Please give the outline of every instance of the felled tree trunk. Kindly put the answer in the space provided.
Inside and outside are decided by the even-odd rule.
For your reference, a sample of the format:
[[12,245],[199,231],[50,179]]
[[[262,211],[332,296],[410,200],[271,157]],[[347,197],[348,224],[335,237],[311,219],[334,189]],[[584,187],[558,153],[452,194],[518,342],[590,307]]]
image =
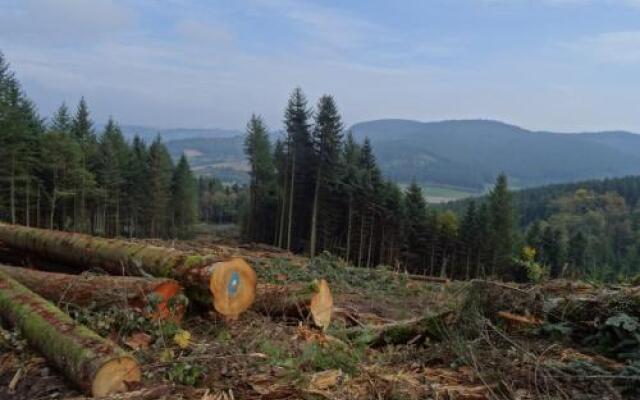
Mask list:
[[101,307],[114,306],[131,306],[147,310],[151,316],[161,319],[181,319],[184,309],[184,301],[181,301],[182,287],[175,280],[164,278],[125,277],[102,275],[70,275],[10,266],[0,264],[0,272],[4,273],[44,298],[54,303],[67,303],[82,307],[86,307],[94,305]]
[[19,329],[30,344],[39,351],[56,367],[60,370],[83,391],[97,397],[127,391],[127,382],[139,382],[141,377],[141,372],[137,361],[114,343],[99,336],[84,326],[78,324],[56,307],[0,271],[0,316]]
[[289,284],[285,285],[263,284],[258,285],[257,291],[256,302],[254,308],[257,311],[266,315],[293,318],[303,320],[310,319],[313,324],[321,328],[325,329],[330,325],[333,308],[333,299],[329,285],[325,280],[319,280],[307,285],[303,284]]
[[452,317],[452,312],[444,312],[444,313],[408,320],[395,322],[383,325],[355,328],[348,330],[348,336],[353,339],[358,338],[359,341],[371,347],[379,347],[387,345],[400,345],[412,343],[422,343],[427,339],[442,340],[446,333],[446,327],[450,324]]
[[439,283],[446,284],[450,282],[450,279],[443,277],[429,276],[423,275],[409,274],[405,274],[408,280],[421,281],[433,283]]
[[227,259],[216,256],[193,255],[174,249],[159,247],[113,239],[99,238],[81,234],[31,228],[16,225],[0,224],[0,242],[7,246],[20,250],[32,252],[49,259],[66,263],[82,270],[89,266],[102,269],[113,275],[151,276],[175,279],[183,285],[192,300],[214,305],[216,311],[230,318],[234,318],[251,306],[255,297],[256,277],[255,272],[242,258]]

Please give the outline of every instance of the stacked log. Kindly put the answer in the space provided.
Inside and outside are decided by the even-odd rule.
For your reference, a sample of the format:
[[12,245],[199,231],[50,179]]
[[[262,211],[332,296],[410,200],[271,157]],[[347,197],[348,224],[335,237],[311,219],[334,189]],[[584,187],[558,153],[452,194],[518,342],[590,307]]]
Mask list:
[[21,331],[30,344],[39,351],[83,391],[97,397],[105,396],[128,390],[128,382],[140,382],[141,372],[137,361],[114,343],[101,337],[86,327],[78,324],[56,307],[4,273],[0,271],[0,316]]
[[98,238],[82,234],[47,230],[0,223],[0,241],[6,246],[23,251],[32,252],[49,259],[65,263],[83,270],[88,266],[100,268],[113,275],[150,276],[174,279],[184,286],[192,300],[214,305],[215,310],[229,318],[233,319],[250,307],[255,298],[256,280],[255,271],[241,258],[224,259],[219,256],[209,256],[193,255],[174,249],[152,246],[115,239]]
[[56,304],[66,303],[81,307],[95,306],[99,307],[120,306],[130,306],[142,309],[146,308],[150,309],[150,316],[155,318],[180,320],[184,311],[184,301],[182,301],[182,287],[175,280],[164,278],[132,277],[81,274],[77,275],[49,272],[4,265],[0,264],[0,271],[44,298]]
[[330,325],[333,309],[333,299],[329,285],[326,280],[323,279],[307,285],[303,284],[289,284],[285,286],[281,285],[265,284],[258,285],[255,307],[255,310],[269,316],[275,316],[288,317],[300,320],[310,320],[315,326],[325,329]]

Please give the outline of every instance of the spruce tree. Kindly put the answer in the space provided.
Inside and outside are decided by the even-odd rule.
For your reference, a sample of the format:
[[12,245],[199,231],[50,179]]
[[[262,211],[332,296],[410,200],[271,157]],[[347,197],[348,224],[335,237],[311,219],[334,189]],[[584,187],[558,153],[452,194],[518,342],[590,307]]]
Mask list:
[[340,191],[346,195],[347,221],[345,252],[345,257],[348,261],[352,259],[352,243],[353,239],[356,202],[360,187],[362,175],[360,172],[360,164],[361,150],[360,146],[355,140],[352,133],[349,132],[343,147],[342,156],[340,180],[339,179]]
[[193,227],[197,220],[197,193],[196,182],[186,157],[183,153],[174,171],[172,183],[173,230],[174,236],[178,238],[190,238],[193,234]]
[[247,126],[247,132],[245,140],[245,150],[250,166],[250,205],[248,219],[245,227],[247,237],[253,240],[260,240],[271,243],[274,234],[272,228],[275,223],[275,171],[269,138],[266,127],[261,117],[253,115]]
[[[81,162],[83,169],[91,172],[95,172],[93,166],[97,144],[96,138],[89,112],[85,99],[82,97],[79,103],[74,117],[71,124],[71,133],[80,146],[81,150]],[[78,187],[76,201],[74,208],[74,230],[84,232],[90,231],[90,222],[88,216],[88,206],[87,201],[95,187],[95,177],[92,173],[83,177]]]
[[492,251],[492,262],[491,269],[492,273],[504,274],[509,272],[508,268],[511,264],[511,259],[513,255],[514,235],[514,212],[511,193],[509,192],[507,178],[505,174],[500,174],[493,189],[489,195],[489,206],[491,233],[490,240]]
[[65,215],[67,201],[71,200],[75,197],[77,189],[88,173],[82,164],[82,150],[79,144],[70,136],[62,132],[51,130],[44,134],[41,146],[39,176],[42,183],[42,194],[48,205],[47,217],[44,226],[50,229],[56,228],[64,230],[72,227]]
[[129,219],[129,236],[147,237],[150,233],[150,228],[148,221],[149,212],[148,211],[149,193],[151,189],[150,182],[150,156],[146,145],[142,139],[136,135],[133,140],[129,165],[127,169],[126,180],[127,203]]
[[464,247],[464,275],[465,279],[470,279],[472,274],[471,267],[472,261],[478,250],[477,245],[479,238],[480,231],[479,233],[477,210],[475,201],[471,200],[467,206],[460,228],[460,239]]
[[414,180],[407,189],[404,201],[404,209],[405,213],[404,217],[406,230],[405,259],[409,265],[424,265],[426,245],[427,215],[427,206],[422,189]]
[[123,194],[125,189],[127,170],[129,166],[130,150],[120,129],[113,119],[110,117],[98,144],[95,163],[95,167],[97,174],[97,179],[100,189],[102,199],[98,201],[100,212],[96,221],[100,221],[98,231],[109,236],[116,236],[122,234],[123,208]]
[[169,227],[171,211],[170,207],[173,167],[171,158],[159,135],[158,135],[149,148],[148,155],[148,184],[149,190],[146,196],[145,202],[148,208],[149,224],[149,233],[151,237],[167,237],[169,232],[168,227]]
[[331,184],[339,161],[342,132],[343,128],[341,118],[334,100],[332,96],[326,95],[320,98],[318,102],[318,109],[315,119],[315,127],[313,135],[315,178],[314,195],[312,208],[309,253],[311,257],[315,256],[317,243],[318,223],[318,212],[320,205],[322,191],[327,190],[327,186]]
[[57,110],[54,115],[49,125],[49,130],[54,132],[58,132],[67,135],[71,135],[71,119],[68,108],[64,102],[63,102]]
[[[12,223],[21,222],[30,225],[31,189],[33,177],[37,163],[37,153],[40,137],[43,131],[43,123],[37,113],[35,105],[24,93],[21,86],[0,52],[0,181],[7,182],[1,187],[9,190],[6,192],[0,191],[0,200],[6,195],[8,202],[0,201],[0,218],[4,213]],[[23,208],[19,204],[20,198],[24,199]]]
[[313,148],[311,138],[311,127],[310,120],[312,112],[308,107],[308,102],[300,87],[293,89],[287,104],[284,121],[287,134],[287,152],[289,156],[289,165],[288,172],[289,176],[287,214],[286,249],[293,249],[300,250],[300,238],[308,233],[308,222],[311,211],[310,206],[313,194],[312,163]]
[[274,164],[277,174],[277,184],[278,210],[277,217],[276,236],[273,243],[278,247],[283,248],[285,241],[285,231],[287,212],[287,208],[289,179],[288,174],[289,163],[288,156],[286,152],[285,144],[282,140],[277,139],[274,146],[273,156]]

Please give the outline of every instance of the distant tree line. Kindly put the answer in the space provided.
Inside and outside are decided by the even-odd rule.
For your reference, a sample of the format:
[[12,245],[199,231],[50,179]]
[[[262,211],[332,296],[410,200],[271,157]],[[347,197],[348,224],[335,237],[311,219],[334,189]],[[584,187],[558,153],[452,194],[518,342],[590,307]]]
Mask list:
[[[623,177],[544,186],[513,192],[513,202],[517,217],[515,257],[522,257],[522,249],[526,247],[534,251],[529,254],[534,262],[546,267],[549,277],[588,277],[599,280],[617,280],[635,276],[640,273],[640,176]],[[440,209],[449,209],[461,215],[471,206],[471,202],[488,200],[486,196],[476,200],[462,200],[445,205]]]
[[[543,265],[549,266],[551,277],[569,277],[587,276],[600,280],[613,280],[636,276],[640,273],[640,203],[637,199],[640,194],[640,177],[603,181],[594,186],[588,183],[577,189],[571,186],[565,187],[572,189],[548,199],[543,208],[534,205],[538,191],[531,191],[529,200],[522,199],[523,211],[534,209],[544,209],[537,217],[526,213],[528,220],[524,226],[526,244],[535,250],[535,260]],[[637,190],[628,190],[633,186]]]
[[64,103],[48,122],[40,117],[32,101],[28,99],[3,56],[0,53],[0,183],[0,219],[12,223],[110,236],[163,237],[185,237],[190,235],[197,218],[198,204],[197,183],[184,156],[174,165],[165,146],[159,137],[148,145],[136,136],[131,143],[126,141],[116,122],[111,118],[102,131],[97,133],[84,98],[80,100],[76,109],[71,113]]
[[242,218],[242,214],[247,207],[246,206],[248,199],[246,186],[240,186],[236,184],[230,185],[223,184],[220,179],[208,176],[200,176],[198,179],[198,202],[199,216],[201,221],[209,224],[237,224]]

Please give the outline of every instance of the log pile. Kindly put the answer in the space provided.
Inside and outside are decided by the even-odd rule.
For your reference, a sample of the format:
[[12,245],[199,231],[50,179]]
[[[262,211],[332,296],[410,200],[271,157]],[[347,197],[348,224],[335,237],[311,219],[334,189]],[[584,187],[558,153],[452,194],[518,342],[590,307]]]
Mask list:
[[104,275],[71,275],[10,266],[0,264],[0,272],[5,274],[39,295],[55,304],[68,303],[80,307],[94,306],[104,308],[111,306],[130,306],[136,308],[149,308],[152,317],[162,319],[170,318],[179,320],[184,310],[184,304],[180,299],[182,288],[175,280],[163,278],[131,277],[123,277]]
[[[285,285],[257,284],[257,275],[244,259],[218,255],[196,255],[177,250],[121,240],[100,238],[86,235],[25,227],[0,223],[0,249],[17,264],[30,266],[26,268],[0,264],[0,317],[21,331],[29,343],[82,390],[96,397],[127,390],[130,382],[140,382],[140,369],[136,360],[113,343],[74,321],[55,305],[69,304],[82,308],[132,308],[143,311],[148,317],[179,322],[186,307],[186,300],[211,306],[227,320],[233,320],[252,306],[254,311],[281,319],[303,321],[325,330],[331,322],[334,305],[328,281],[321,279],[308,284],[290,283]],[[107,274],[95,274],[96,269]]]
[[238,258],[224,259],[217,256],[209,256],[193,255],[173,249],[128,242],[123,240],[99,238],[81,234],[47,230],[0,223],[0,240],[4,245],[18,250],[36,253],[40,256],[76,267],[82,271],[88,267],[99,268],[113,275],[140,276],[149,276],[175,279],[188,291],[190,299],[207,304],[213,304],[217,312],[231,319],[235,318],[250,307],[255,298],[256,276],[252,268],[243,260]]

